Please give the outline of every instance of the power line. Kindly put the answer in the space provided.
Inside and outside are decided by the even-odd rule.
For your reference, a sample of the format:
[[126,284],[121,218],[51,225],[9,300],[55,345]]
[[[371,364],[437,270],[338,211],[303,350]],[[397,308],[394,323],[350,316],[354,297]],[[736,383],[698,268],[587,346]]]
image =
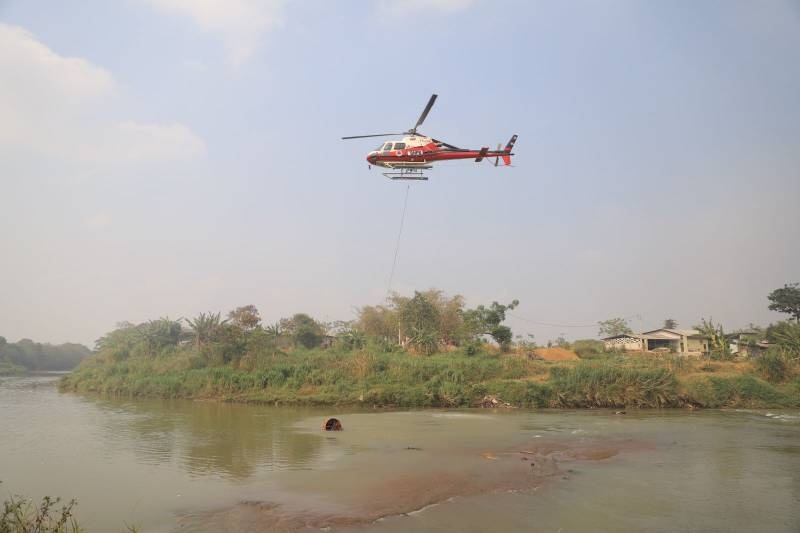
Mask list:
[[[522,317],[509,313],[510,317],[529,323],[544,326],[554,327],[575,328],[580,328],[597,327],[598,323],[596,322],[592,324],[563,324],[551,323],[533,320]],[[635,314],[622,318],[626,320],[639,317],[641,315]]]
[[404,225],[404,221],[406,213],[407,204],[410,188],[410,184],[408,184],[406,189],[402,213],[401,217],[399,230],[396,243],[393,262],[387,287],[387,298],[390,294],[394,275],[396,267],[399,248],[401,238]]

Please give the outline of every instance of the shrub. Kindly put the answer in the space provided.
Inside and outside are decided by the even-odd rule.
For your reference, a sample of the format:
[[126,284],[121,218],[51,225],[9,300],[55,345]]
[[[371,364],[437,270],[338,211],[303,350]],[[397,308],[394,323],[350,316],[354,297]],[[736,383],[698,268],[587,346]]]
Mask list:
[[782,351],[770,349],[756,360],[756,367],[759,373],[771,382],[780,382],[785,380],[788,376],[790,368],[788,359]]
[[754,408],[769,406],[791,407],[798,405],[798,399],[783,393],[770,384],[751,375],[721,377],[715,376],[698,376],[686,381],[687,393],[687,398],[692,402],[708,408],[735,407]]
[[48,496],[44,497],[38,506],[31,499],[12,496],[4,501],[0,516],[0,532],[39,533],[62,533],[77,532],[81,530],[72,514],[72,510],[78,501],[74,499],[59,509],[55,507],[60,503],[60,498],[53,499]]
[[472,340],[464,343],[460,350],[465,356],[474,356],[479,355],[485,353],[484,349],[485,343],[479,342],[481,341]]
[[644,407],[660,407],[676,403],[677,382],[674,374],[665,368],[637,368],[625,366],[610,361],[596,362],[581,361],[574,367],[555,367],[551,369],[551,378],[550,383],[556,393],[555,404],[566,407],[622,407],[629,405]]
[[601,341],[590,339],[580,339],[582,340],[577,340],[572,343],[572,349],[581,359],[587,359],[599,357],[605,354],[605,344]]

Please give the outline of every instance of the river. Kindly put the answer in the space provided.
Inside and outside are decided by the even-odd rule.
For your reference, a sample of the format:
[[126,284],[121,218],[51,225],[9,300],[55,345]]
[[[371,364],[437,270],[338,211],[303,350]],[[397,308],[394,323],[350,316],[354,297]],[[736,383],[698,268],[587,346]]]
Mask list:
[[[78,499],[77,518],[88,532],[123,531],[127,523],[145,531],[276,531],[315,530],[397,532],[416,531],[577,531],[800,531],[800,411],[629,411],[471,410],[368,411],[342,408],[292,408],[191,401],[113,400],[58,393],[55,376],[0,377],[0,497],[15,493],[38,498],[47,495]],[[320,431],[327,416],[336,416],[344,424],[341,433]]]

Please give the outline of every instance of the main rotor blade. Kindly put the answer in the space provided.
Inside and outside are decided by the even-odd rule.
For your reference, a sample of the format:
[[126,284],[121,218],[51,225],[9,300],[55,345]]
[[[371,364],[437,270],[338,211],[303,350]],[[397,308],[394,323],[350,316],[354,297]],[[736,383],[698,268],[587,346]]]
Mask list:
[[435,142],[441,144],[441,145],[453,150],[468,151],[470,151],[466,149],[462,149],[453,145],[447,143],[437,139],[432,138],[431,140]]
[[342,137],[341,139],[345,140],[350,139],[364,138],[373,137],[381,137],[399,135],[403,135],[403,133],[388,133],[384,134],[376,134],[364,135],[352,136]]
[[432,94],[425,108],[419,118],[417,122],[411,131],[416,132],[416,129],[423,123],[431,109],[434,103],[438,96],[437,94]]

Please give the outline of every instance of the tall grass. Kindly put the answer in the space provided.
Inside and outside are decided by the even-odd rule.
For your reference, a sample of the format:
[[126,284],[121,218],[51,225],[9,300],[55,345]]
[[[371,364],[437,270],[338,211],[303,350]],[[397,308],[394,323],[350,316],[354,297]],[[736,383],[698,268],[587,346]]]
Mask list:
[[0,533],[77,533],[81,531],[72,513],[73,508],[78,502],[74,499],[59,508],[60,498],[52,498],[46,495],[38,505],[29,499],[16,496],[12,496],[3,502],[3,507],[0,511]]
[[674,374],[665,368],[640,368],[625,366],[609,361],[592,362],[582,361],[572,368],[558,367],[552,368],[550,383],[553,389],[557,405],[565,407],[621,407],[628,406],[651,407],[663,407],[677,404],[677,381]]
[[513,405],[531,407],[666,407],[687,404],[724,406],[740,404],[750,393],[759,401],[784,405],[796,402],[799,395],[786,388],[779,390],[758,379],[766,387],[740,386],[736,394],[726,392],[721,385],[713,390],[704,385],[684,386],[680,373],[693,371],[693,365],[682,360],[657,360],[653,358],[619,355],[584,361],[552,363],[519,357],[484,353],[469,356],[456,352],[415,357],[403,352],[376,352],[369,349],[353,350],[297,350],[290,353],[263,353],[221,366],[207,366],[190,350],[173,355],[115,360],[93,356],[60,382],[61,390],[96,393],[112,396],[172,398],[207,398],[287,404],[353,404],[407,407],[458,407],[479,405],[486,395],[494,395]]
[[692,376],[683,383],[684,389],[683,397],[688,402],[698,406],[710,408],[733,407],[745,408],[790,407],[800,406],[800,400],[797,393],[787,389],[780,389],[752,375],[731,376],[721,377],[711,375],[709,376]]
[[761,375],[770,382],[780,382],[785,380],[789,375],[791,371],[789,357],[779,349],[772,349],[758,357],[756,364],[756,368]]

